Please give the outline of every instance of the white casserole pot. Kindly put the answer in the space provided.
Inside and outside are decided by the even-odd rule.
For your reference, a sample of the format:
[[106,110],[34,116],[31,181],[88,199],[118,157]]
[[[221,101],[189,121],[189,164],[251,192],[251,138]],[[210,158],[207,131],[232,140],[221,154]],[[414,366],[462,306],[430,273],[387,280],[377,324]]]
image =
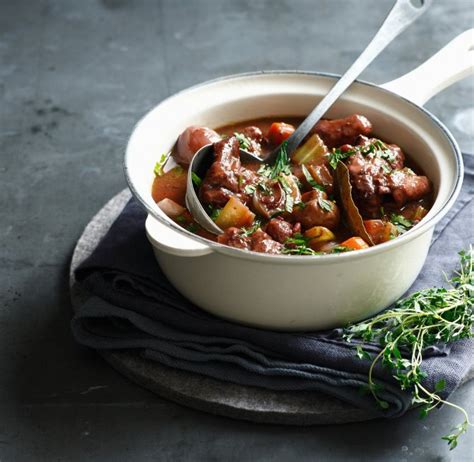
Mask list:
[[472,30],[461,35],[417,69],[401,78],[381,86],[362,82],[356,82],[330,110],[326,117],[336,118],[355,113],[363,114],[372,122],[375,134],[383,140],[400,145],[421,167],[434,184],[435,200],[433,207],[421,223],[398,239],[367,249],[349,253],[319,256],[300,256],[268,255],[227,247],[196,236],[181,228],[164,215],[154,202],[151,195],[154,165],[161,155],[171,149],[178,135],[189,125],[216,127],[260,117],[305,116],[328,91],[338,77],[313,72],[277,71],[235,75],[204,83],[178,93],[163,101],[141,119],[133,131],[126,150],[124,170],[131,191],[149,213],[146,223],[146,231],[160,266],[173,285],[185,296],[200,307],[218,316],[234,321],[263,328],[283,330],[316,330],[339,326],[371,316],[397,300],[410,286],[420,272],[428,252],[435,224],[447,213],[459,193],[463,175],[462,158],[456,142],[443,124],[420,106],[436,93],[472,72],[474,39]]

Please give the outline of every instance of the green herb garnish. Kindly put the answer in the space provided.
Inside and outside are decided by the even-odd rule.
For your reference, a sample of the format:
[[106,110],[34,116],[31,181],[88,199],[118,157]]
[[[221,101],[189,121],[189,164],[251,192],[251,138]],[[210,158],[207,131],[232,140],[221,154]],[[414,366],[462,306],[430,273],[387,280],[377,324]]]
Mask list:
[[192,177],[192,181],[195,186],[199,188],[202,183],[202,181],[200,177],[194,172],[191,173]]
[[241,228],[243,237],[244,236],[250,236],[254,233],[260,228],[262,224],[261,220],[257,218],[258,219],[255,219],[253,224],[251,227],[247,228]]
[[220,214],[222,209],[218,208],[212,208],[210,211],[210,218],[214,221],[218,218]]
[[284,244],[284,247],[282,251],[283,254],[300,255],[321,255],[317,252],[307,245],[311,239],[306,238],[299,233],[295,233],[292,237],[287,239]]
[[344,152],[342,151],[338,148],[334,148],[332,152],[329,155],[329,163],[331,167],[335,170],[339,161],[342,161],[348,158],[357,152],[356,150],[349,150]]
[[285,195],[285,208],[286,212],[290,213],[293,211],[294,201],[293,195],[293,191],[291,187],[288,183],[285,177],[285,176],[282,175],[278,177],[278,181],[279,181],[284,191]]
[[319,197],[318,200],[318,204],[322,210],[323,210],[326,212],[331,212],[333,209],[333,203],[330,201],[326,199]]
[[252,147],[252,141],[247,137],[243,134],[238,132],[234,132],[234,135],[237,139],[239,143],[241,149],[249,151]]
[[313,189],[319,190],[324,192],[325,188],[321,185],[316,182],[304,164],[302,164],[302,168],[303,176],[304,174],[306,180],[310,185]]
[[164,173],[164,167],[166,164],[168,160],[171,155],[171,152],[167,153],[162,154],[158,162],[157,161],[154,168],[154,172],[156,176],[162,176]]
[[251,195],[255,192],[256,188],[256,186],[254,185],[246,185],[244,188],[244,192],[247,194]]
[[195,223],[191,223],[185,228],[189,231],[193,233],[195,233],[197,232],[199,228],[197,224]]
[[[442,404],[453,407],[463,414],[465,420],[442,439],[447,441],[450,449],[457,447],[458,439],[472,424],[465,409],[444,399],[439,395],[446,385],[444,380],[439,381],[431,391],[422,384],[427,375],[421,369],[424,348],[441,343],[447,343],[474,336],[474,251],[472,247],[466,252],[460,252],[461,269],[449,281],[450,288],[429,288],[414,293],[396,303],[395,308],[384,312],[368,320],[352,325],[345,330],[344,338],[349,341],[355,337],[366,342],[378,342],[381,346],[380,352],[373,358],[368,375],[368,388],[381,408],[387,409],[390,405],[379,396],[381,386],[374,382],[373,373],[375,365],[379,362],[391,370],[401,389],[409,391],[412,395],[413,404],[421,406],[420,417],[424,417],[432,410]],[[356,353],[366,359],[363,347],[359,346]]]
[[[365,145],[356,146],[349,150],[343,152],[338,148],[334,148],[329,155],[329,163],[333,169],[336,169],[339,161],[343,161],[355,154],[360,152],[363,156],[367,156],[371,155],[375,157],[379,157],[392,163],[396,157],[394,152],[390,149],[380,140],[374,140],[373,142]],[[383,167],[385,173],[390,173],[388,165]]]
[[258,183],[257,186],[258,190],[262,192],[263,195],[271,195],[272,193],[271,189],[264,183],[262,182],[260,183]]
[[291,173],[290,167],[290,163],[286,148],[287,146],[287,141],[285,141],[281,144],[274,166],[271,168],[269,178],[274,179],[278,177],[282,174],[290,175]]
[[349,248],[341,245],[338,245],[333,248],[332,247],[331,253],[342,253],[351,251],[353,250]]
[[392,168],[388,165],[386,163],[382,163],[384,164],[381,164],[381,167],[384,172],[384,173],[389,174],[392,172]]
[[397,229],[401,234],[404,233],[414,226],[414,223],[410,220],[401,215],[397,214],[392,214],[390,219],[391,223],[395,225]]
[[271,174],[272,171],[270,166],[266,164],[262,164],[257,171],[258,174],[267,178],[270,178]]

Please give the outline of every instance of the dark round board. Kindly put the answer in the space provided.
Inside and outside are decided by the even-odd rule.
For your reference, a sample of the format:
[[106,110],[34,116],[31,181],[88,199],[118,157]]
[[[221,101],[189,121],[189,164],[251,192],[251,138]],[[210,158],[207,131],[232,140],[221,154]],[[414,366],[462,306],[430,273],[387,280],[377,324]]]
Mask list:
[[[198,374],[171,368],[143,358],[137,352],[127,351],[101,352],[102,357],[118,371],[139,385],[165,398],[189,407],[218,415],[257,422],[296,425],[336,424],[368,420],[376,418],[376,414],[356,408],[339,400],[317,392],[278,392],[256,387],[245,386],[221,381]],[[74,270],[95,248],[130,198],[129,190],[124,190],[109,201],[91,220],[78,241],[72,258],[70,270],[71,301],[74,309],[91,295],[75,281]]]

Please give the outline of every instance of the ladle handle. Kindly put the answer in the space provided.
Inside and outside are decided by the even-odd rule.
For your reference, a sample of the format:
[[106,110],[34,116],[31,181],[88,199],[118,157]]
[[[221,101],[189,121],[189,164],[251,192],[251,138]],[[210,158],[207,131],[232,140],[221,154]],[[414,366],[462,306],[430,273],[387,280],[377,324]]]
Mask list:
[[[314,126],[324,115],[333,104],[361,73],[378,55],[388,44],[420,16],[427,10],[432,0],[420,0],[421,6],[415,6],[411,0],[397,0],[395,4],[378,31],[369,44],[358,58],[346,72],[337,82],[323,99],[301,124],[287,141],[287,151],[289,155],[294,151]],[[276,156],[279,149],[271,153],[271,157]],[[267,160],[271,162],[271,158]]]

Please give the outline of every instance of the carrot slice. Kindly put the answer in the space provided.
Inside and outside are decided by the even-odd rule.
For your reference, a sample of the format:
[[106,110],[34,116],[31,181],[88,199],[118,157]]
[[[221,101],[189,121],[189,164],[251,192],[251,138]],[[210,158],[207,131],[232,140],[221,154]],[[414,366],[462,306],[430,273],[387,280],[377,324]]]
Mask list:
[[292,135],[295,129],[292,125],[281,122],[274,122],[270,127],[267,136],[271,144],[276,146],[280,144]]
[[161,175],[155,177],[152,187],[152,196],[155,202],[157,203],[166,198],[172,200],[180,205],[185,206],[185,200],[187,176],[187,171],[181,167],[178,166]]
[[361,237],[355,236],[348,239],[340,244],[341,246],[346,247],[353,250],[358,250],[368,248],[369,246]]

